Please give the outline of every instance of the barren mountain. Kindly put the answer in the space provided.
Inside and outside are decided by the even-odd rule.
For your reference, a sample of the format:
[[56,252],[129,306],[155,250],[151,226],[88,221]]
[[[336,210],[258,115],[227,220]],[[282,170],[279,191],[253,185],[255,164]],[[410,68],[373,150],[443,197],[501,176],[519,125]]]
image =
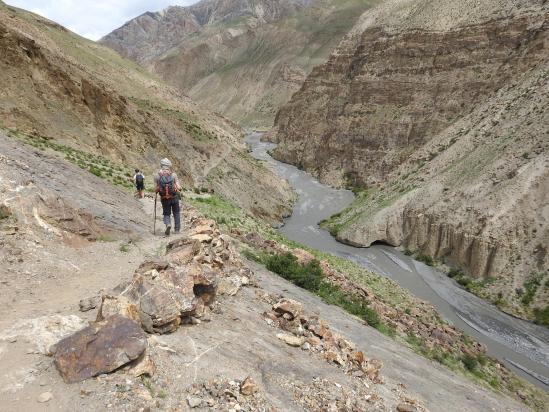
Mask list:
[[468,286],[510,312],[527,317],[540,316],[547,303],[549,217],[547,208],[549,188],[549,119],[544,108],[548,105],[549,7],[544,1],[445,1],[416,0],[412,1],[390,1],[365,14],[324,65],[315,68],[300,90],[278,114],[273,139],[280,143],[275,153],[276,158],[301,166],[331,185],[354,187],[359,194],[354,205],[326,224],[341,241],[367,246],[377,241],[399,246],[432,258],[464,273],[452,272],[464,283],[470,283],[464,275],[485,279]]
[[243,133],[238,126],[223,117],[207,111],[176,90],[168,86],[130,61],[124,59],[108,48],[86,40],[45,19],[0,3],[0,80],[2,84],[0,104],[0,126],[20,134],[33,137],[36,142],[54,142],[107,158],[114,162],[143,168],[148,176],[155,169],[160,158],[167,156],[172,159],[187,186],[215,190],[231,199],[247,210],[275,221],[288,211],[292,193],[287,185],[248,156],[241,138]]
[[237,0],[205,0],[188,7],[172,7],[157,13],[147,13],[131,21],[103,38],[101,42],[143,65],[172,85],[187,93],[194,99],[244,125],[264,127],[272,125],[276,111],[299,87],[308,72],[316,65],[323,63],[330,52],[353,25],[362,12],[375,2],[370,0],[262,1]]

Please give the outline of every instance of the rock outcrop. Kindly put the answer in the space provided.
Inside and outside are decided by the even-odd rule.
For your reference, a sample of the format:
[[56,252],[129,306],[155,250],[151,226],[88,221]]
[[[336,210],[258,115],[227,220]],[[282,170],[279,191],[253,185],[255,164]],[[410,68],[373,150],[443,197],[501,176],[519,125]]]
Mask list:
[[307,73],[316,65],[324,62],[330,51],[354,24],[362,12],[374,2],[319,0],[306,1],[298,0],[273,1],[269,0],[252,1],[246,0],[204,0],[187,7],[170,7],[158,13],[145,13],[104,37],[100,42],[143,65],[172,85],[182,90],[194,99],[240,123],[250,127],[270,127],[278,108],[299,88]]
[[[352,206],[326,224],[340,241],[366,247],[378,241],[428,255],[473,277],[501,277],[507,279],[488,286],[495,302],[499,297],[510,304],[505,309],[524,316],[532,316],[531,310],[518,304],[523,286],[530,276],[540,273],[546,277],[548,228],[547,224],[548,150],[547,85],[549,8],[544,2],[476,1],[440,2],[417,0],[413,1],[390,1],[363,15],[354,30],[340,45],[325,64],[315,69],[289,103],[276,116],[277,133],[271,137],[280,144],[274,154],[278,159],[304,168],[331,185],[353,187],[360,193]],[[537,305],[546,303],[547,294],[540,289],[535,298]]]

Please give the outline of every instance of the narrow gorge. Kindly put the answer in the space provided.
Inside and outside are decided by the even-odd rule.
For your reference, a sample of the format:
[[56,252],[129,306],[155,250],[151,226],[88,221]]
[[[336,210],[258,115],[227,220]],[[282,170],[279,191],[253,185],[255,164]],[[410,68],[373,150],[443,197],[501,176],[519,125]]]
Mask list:
[[323,223],[341,241],[360,247],[382,242],[424,255],[463,276],[486,280],[482,294],[506,311],[527,318],[541,317],[549,298],[548,287],[536,288],[533,305],[521,304],[527,286],[531,281],[544,286],[548,278],[549,160],[548,73],[549,7],[541,1],[524,1],[519,5],[509,1],[443,3],[445,12],[437,12],[434,3],[429,1],[409,2],[390,1],[370,13],[365,13],[355,28],[331,55],[327,63],[314,69],[301,88],[279,112],[269,139],[279,144],[274,153],[276,159],[299,166],[331,186],[352,188],[358,195],[351,207]]

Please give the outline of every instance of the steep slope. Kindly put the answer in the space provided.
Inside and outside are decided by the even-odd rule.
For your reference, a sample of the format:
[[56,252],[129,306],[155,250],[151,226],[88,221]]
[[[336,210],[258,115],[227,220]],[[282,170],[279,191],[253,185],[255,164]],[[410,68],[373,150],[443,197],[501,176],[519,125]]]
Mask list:
[[100,41],[145,66],[171,84],[187,93],[194,99],[244,125],[258,127],[271,126],[276,111],[299,87],[308,72],[316,65],[323,63],[331,50],[351,28],[358,18],[376,0],[336,0],[298,1],[205,0],[189,7],[171,7],[159,13],[147,13],[129,22]]
[[352,207],[325,224],[341,241],[367,246],[378,240],[432,257],[477,278],[500,278],[497,282],[485,281],[474,285],[478,293],[491,299],[503,308],[521,316],[533,317],[533,308],[541,309],[548,301],[546,282],[549,264],[547,253],[549,235],[548,194],[549,177],[548,168],[549,121],[544,107],[549,103],[547,78],[549,6],[539,1],[437,2],[422,0],[388,2],[371,13],[365,13],[360,22],[324,65],[316,68],[300,90],[278,114],[273,139],[280,143],[274,154],[280,160],[299,165],[332,185],[355,187],[360,193]]
[[[290,189],[270,172],[253,161],[246,155],[240,128],[221,116],[207,112],[178,91],[167,86],[135,64],[122,58],[111,50],[77,36],[56,24],[32,14],[0,3],[0,77],[2,85],[0,104],[0,126],[32,135],[39,139],[53,140],[91,153],[100,154],[116,162],[142,167],[149,175],[157,166],[158,159],[167,156],[171,158],[188,187],[206,187],[231,196],[241,207],[275,221],[288,210],[288,204],[292,197]],[[237,176],[248,176],[248,184],[244,187],[213,173],[218,168],[226,169]],[[257,193],[266,194],[258,198]]]

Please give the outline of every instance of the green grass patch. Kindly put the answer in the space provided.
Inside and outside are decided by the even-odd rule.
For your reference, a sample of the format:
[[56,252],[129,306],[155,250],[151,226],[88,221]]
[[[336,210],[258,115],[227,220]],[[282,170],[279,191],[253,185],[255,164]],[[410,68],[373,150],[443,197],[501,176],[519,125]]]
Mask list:
[[306,264],[301,264],[293,254],[287,253],[282,255],[261,253],[259,254],[248,254],[248,256],[264,264],[268,270],[278,274],[285,279],[300,287],[309,291],[317,295],[325,302],[332,305],[339,306],[349,313],[354,315],[366,321],[369,326],[379,329],[384,326],[383,331],[389,334],[391,329],[382,323],[377,313],[368,306],[369,302],[358,296],[346,293],[337,286],[326,281],[318,260],[313,260]]

